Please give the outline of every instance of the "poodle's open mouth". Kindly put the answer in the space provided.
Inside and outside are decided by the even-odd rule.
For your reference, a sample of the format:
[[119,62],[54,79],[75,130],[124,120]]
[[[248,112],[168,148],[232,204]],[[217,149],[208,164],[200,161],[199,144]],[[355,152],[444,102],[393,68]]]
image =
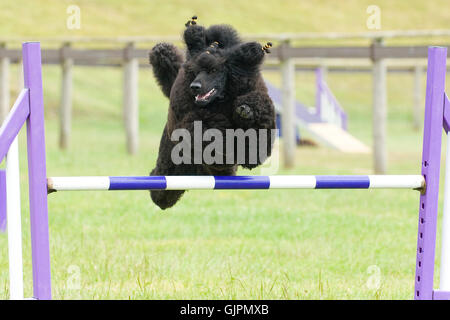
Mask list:
[[199,94],[195,96],[195,101],[197,104],[204,105],[210,102],[215,95],[217,91],[215,88],[213,88],[204,94]]

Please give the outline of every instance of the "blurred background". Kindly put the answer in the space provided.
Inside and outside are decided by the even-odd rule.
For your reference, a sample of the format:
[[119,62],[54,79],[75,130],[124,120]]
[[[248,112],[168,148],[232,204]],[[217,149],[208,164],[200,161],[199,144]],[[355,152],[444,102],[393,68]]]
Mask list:
[[[43,52],[43,72],[46,125],[47,169],[49,176],[92,175],[147,175],[155,165],[159,141],[167,116],[168,103],[155,82],[147,59],[149,50],[159,41],[171,42],[183,49],[181,38],[185,23],[195,14],[202,25],[227,24],[234,26],[245,40],[271,41],[274,46],[263,67],[263,74],[277,108],[283,135],[279,142],[279,161],[269,167],[270,174],[416,174],[420,173],[427,45],[450,46],[450,4],[447,0],[425,1],[331,1],[245,1],[103,0],[75,1],[47,0],[7,0],[0,3],[0,121],[4,118],[23,85],[20,46],[23,41],[40,41]],[[189,191],[173,209],[161,212],[151,201],[147,192],[100,193],[88,192],[52,194],[49,198],[53,284],[55,298],[74,299],[157,299],[408,299],[413,297],[418,201],[418,193],[404,190],[318,191],[275,190],[271,191]],[[31,295],[31,263],[30,259],[26,145],[23,132],[20,136],[20,147],[26,291]],[[8,270],[6,235],[0,236],[0,297],[8,298]],[[259,169],[251,171],[239,169],[238,174],[262,174]]]

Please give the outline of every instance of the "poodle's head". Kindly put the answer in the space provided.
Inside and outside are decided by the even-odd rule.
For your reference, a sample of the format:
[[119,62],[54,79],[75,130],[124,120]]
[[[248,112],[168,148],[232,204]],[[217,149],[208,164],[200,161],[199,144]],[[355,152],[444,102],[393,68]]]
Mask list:
[[202,52],[201,52],[185,63],[186,74],[193,100],[197,106],[204,107],[208,106],[214,101],[218,101],[233,98],[234,95],[245,93],[245,89],[251,90],[251,87],[259,72],[259,68],[263,61],[265,51],[261,45],[255,42],[250,42],[239,44],[230,48],[223,49],[218,46],[212,45]]
[[224,99],[225,91],[227,80],[227,74],[225,64],[225,58],[222,53],[215,50],[209,50],[201,53],[187,63],[186,68],[189,80],[188,80],[191,92],[196,105],[201,106],[205,106],[218,99]]

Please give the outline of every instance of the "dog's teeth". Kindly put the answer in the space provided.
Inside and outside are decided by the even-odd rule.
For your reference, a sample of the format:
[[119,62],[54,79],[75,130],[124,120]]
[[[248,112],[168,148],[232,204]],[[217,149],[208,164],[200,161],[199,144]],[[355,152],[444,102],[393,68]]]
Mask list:
[[214,88],[212,89],[206,93],[202,95],[200,94],[196,95],[195,98],[196,101],[204,101],[209,98],[212,94],[214,94],[216,90]]

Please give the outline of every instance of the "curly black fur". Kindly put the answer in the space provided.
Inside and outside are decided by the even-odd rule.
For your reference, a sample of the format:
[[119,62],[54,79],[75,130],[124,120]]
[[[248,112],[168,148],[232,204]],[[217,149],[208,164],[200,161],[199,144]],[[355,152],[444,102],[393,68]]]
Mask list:
[[[255,42],[243,43],[234,29],[226,25],[215,25],[207,28],[188,22],[183,36],[187,49],[184,63],[181,54],[175,46],[165,43],[158,44],[150,51],[150,61],[155,76],[164,94],[170,98],[170,105],[167,122],[162,135],[156,166],[149,175],[235,175],[237,170],[236,158],[234,164],[225,164],[226,153],[222,154],[224,164],[209,164],[202,162],[198,164],[174,164],[171,159],[172,148],[178,143],[170,140],[173,131],[180,128],[187,129],[194,138],[194,121],[202,121],[202,131],[213,128],[223,133],[224,141],[226,136],[225,129],[275,129],[275,114],[273,105],[260,72],[265,53],[262,46]],[[151,191],[151,198],[160,208],[165,209],[175,205],[185,190],[176,191]],[[265,158],[257,157],[257,163],[250,163],[248,155],[252,152],[259,152],[260,143],[257,150],[250,150],[246,144],[245,163],[238,163],[244,167],[251,169],[264,162]],[[215,94],[211,101],[202,102],[197,100],[196,95],[202,95],[213,87]],[[261,146],[267,148],[266,156],[270,156],[274,139],[269,130],[268,143]],[[193,82],[202,84],[202,89],[192,87]],[[203,142],[202,147],[205,148],[208,143]]]
[[149,55],[150,59],[150,63],[153,67],[153,71],[156,78],[164,94],[168,97],[170,96],[170,91],[175,80],[178,74],[178,72],[184,60],[182,55],[176,47],[171,44],[167,43],[160,43],[154,47],[153,47]]

